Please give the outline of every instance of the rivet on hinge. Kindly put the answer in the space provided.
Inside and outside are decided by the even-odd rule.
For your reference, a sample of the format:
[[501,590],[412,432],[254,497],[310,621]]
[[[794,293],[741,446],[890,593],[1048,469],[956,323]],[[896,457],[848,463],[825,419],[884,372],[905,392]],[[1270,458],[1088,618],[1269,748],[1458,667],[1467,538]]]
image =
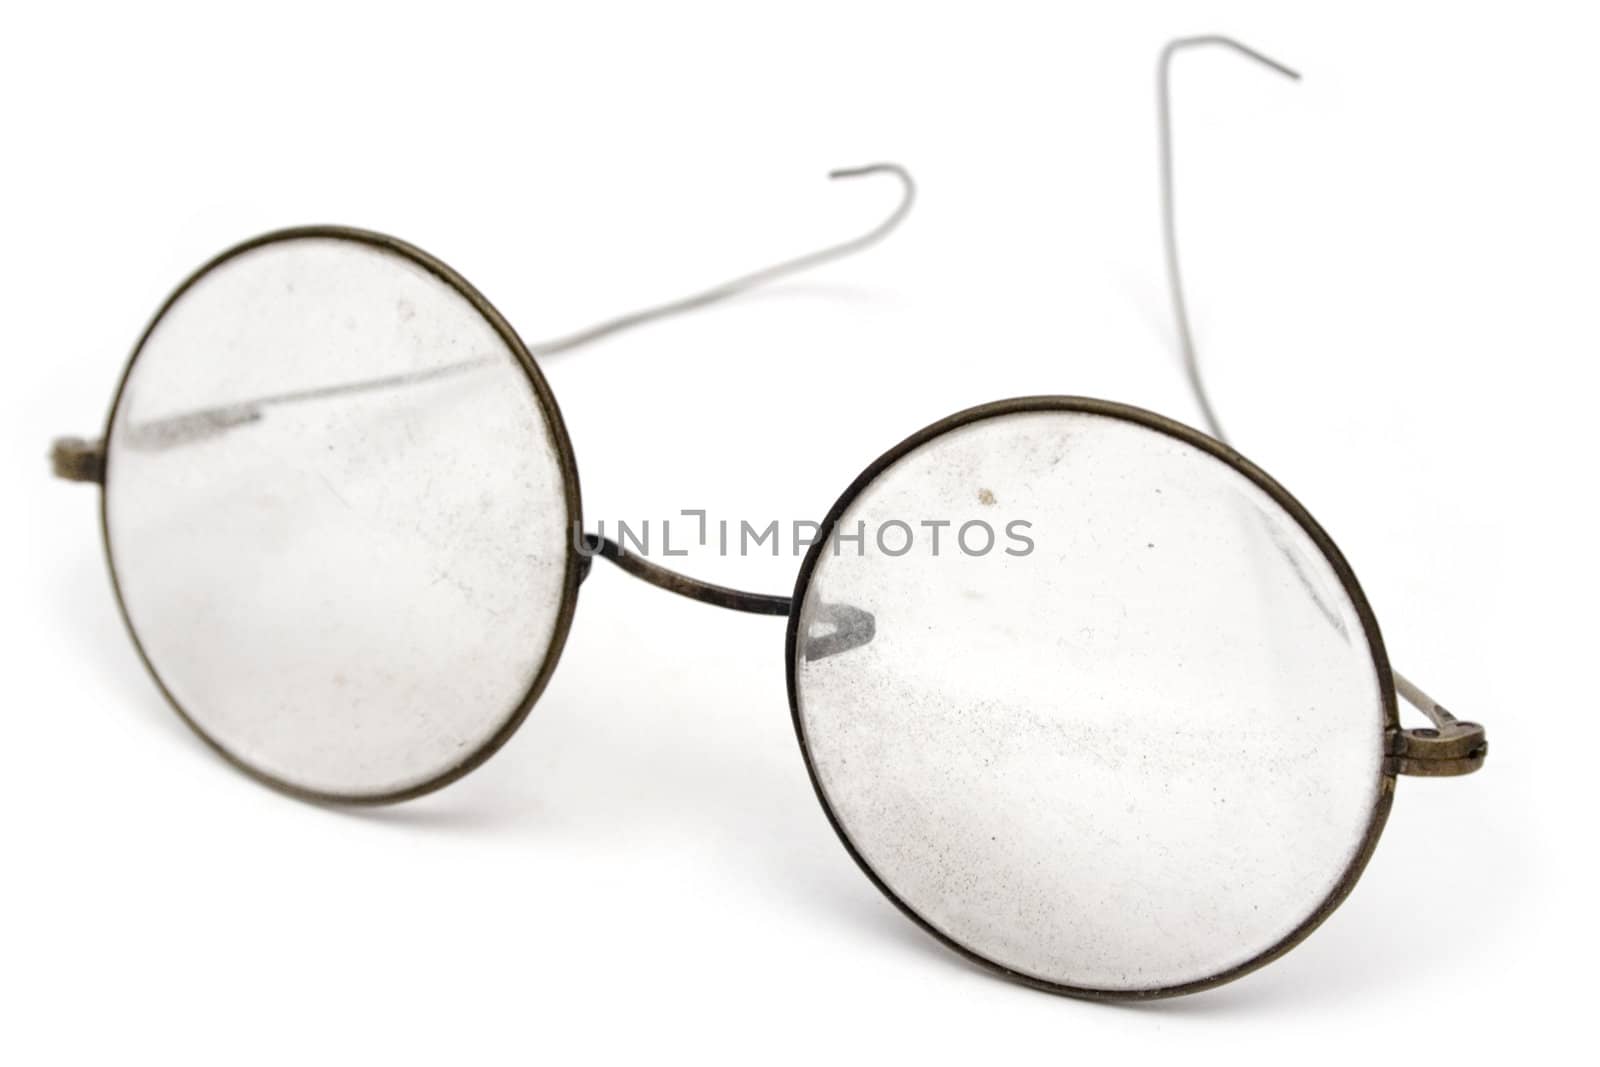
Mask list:
[[1483,766],[1488,747],[1484,728],[1476,723],[1451,721],[1439,727],[1403,729],[1393,735],[1391,747],[1391,768],[1394,773],[1416,776],[1456,776],[1474,772]]

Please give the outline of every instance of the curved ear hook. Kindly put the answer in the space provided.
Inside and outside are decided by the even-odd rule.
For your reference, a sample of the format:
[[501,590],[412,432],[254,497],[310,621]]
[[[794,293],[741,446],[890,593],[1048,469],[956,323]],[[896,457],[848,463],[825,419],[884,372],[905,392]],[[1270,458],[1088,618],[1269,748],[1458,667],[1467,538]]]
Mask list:
[[[1169,291],[1187,376],[1210,434],[1220,441],[1231,444],[1219,421],[1204,386],[1188,315],[1178,251],[1171,113],[1170,69],[1174,55],[1188,48],[1214,45],[1228,48],[1297,82],[1301,74],[1286,65],[1232,38],[1216,34],[1174,39],[1162,49],[1157,67],[1163,236]],[[1431,728],[1401,730],[1392,741],[1391,765],[1397,773],[1431,776],[1460,775],[1479,769],[1488,750],[1483,727],[1459,720],[1397,670],[1392,673],[1396,693],[1426,715],[1433,724]]]
[[894,211],[875,227],[859,237],[740,276],[692,295],[649,308],[633,311],[566,336],[527,346],[534,356],[554,355],[594,342],[613,334],[653,321],[713,304],[782,278],[864,250],[881,241],[896,229],[913,208],[917,186],[908,171],[896,163],[879,163],[853,168],[837,169],[829,173],[828,178],[835,180],[882,174],[893,176],[901,184],[902,196]]
[[[876,175],[890,175],[900,183],[902,196],[887,218],[857,237],[732,279],[703,291],[659,305],[626,313],[562,337],[525,346],[534,357],[555,355],[581,347],[634,327],[713,304],[779,279],[863,251],[888,237],[913,209],[917,185],[904,167],[891,162],[830,171],[829,177],[836,180]],[[236,427],[260,420],[269,407],[420,384],[476,369],[491,361],[483,356],[412,372],[285,392],[148,420],[127,427],[127,443],[132,447],[154,450],[170,448],[219,435]],[[51,449],[55,475],[69,480],[98,481],[103,477],[104,443],[76,438],[60,438]]]
[[1187,310],[1180,267],[1176,230],[1170,79],[1171,60],[1178,52],[1188,48],[1213,45],[1229,48],[1297,82],[1301,74],[1287,66],[1231,38],[1217,35],[1204,35],[1173,40],[1162,49],[1158,65],[1158,96],[1160,139],[1160,171],[1165,258],[1172,304],[1187,375],[1210,434],[1223,442],[1228,440],[1220,425],[1203,383]]

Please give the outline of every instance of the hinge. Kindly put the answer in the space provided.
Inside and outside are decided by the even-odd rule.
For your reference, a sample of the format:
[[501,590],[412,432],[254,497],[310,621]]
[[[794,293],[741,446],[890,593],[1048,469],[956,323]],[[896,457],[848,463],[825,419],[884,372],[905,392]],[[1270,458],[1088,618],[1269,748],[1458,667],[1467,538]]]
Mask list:
[[56,477],[71,481],[103,484],[105,471],[105,451],[103,441],[69,437],[56,439],[53,443],[50,456],[53,471]]
[[1395,774],[1436,777],[1464,775],[1478,770],[1483,764],[1488,748],[1484,727],[1472,722],[1448,721],[1437,727],[1402,729],[1391,734],[1390,769]]

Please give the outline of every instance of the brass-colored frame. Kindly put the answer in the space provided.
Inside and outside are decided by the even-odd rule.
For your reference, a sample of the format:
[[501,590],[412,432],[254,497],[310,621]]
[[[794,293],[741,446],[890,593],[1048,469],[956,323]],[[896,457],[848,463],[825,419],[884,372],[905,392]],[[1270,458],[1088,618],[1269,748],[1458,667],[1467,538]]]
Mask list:
[[[290,796],[319,803],[374,805],[409,800],[441,788],[481,765],[516,732],[545,688],[561,656],[576,608],[578,590],[597,554],[636,577],[679,595],[736,611],[789,617],[785,640],[785,668],[792,723],[814,792],[843,846],[871,882],[906,916],[956,953],[996,974],[1047,992],[1099,1000],[1144,1000],[1190,993],[1222,985],[1269,963],[1305,939],[1347,897],[1373,853],[1391,808],[1396,775],[1447,776],[1472,773],[1482,766],[1487,749],[1482,726],[1460,721],[1391,669],[1377,622],[1354,575],[1334,543],[1292,495],[1229,445],[1172,419],[1121,403],[1071,396],[1022,397],[973,407],[936,422],[902,441],[868,466],[834,503],[800,567],[792,597],[752,593],[706,583],[627,554],[619,545],[592,534],[567,542],[565,577],[555,630],[528,692],[493,737],[445,771],[419,784],[384,793],[349,795],[306,789],[254,768],[209,736],[175,699],[143,648],[123,597],[111,544],[106,492],[112,473],[111,434],[131,374],[155,327],[194,283],[231,258],[273,242],[310,238],[356,241],[397,256],[441,279],[470,303],[513,351],[546,418],[549,442],[560,459],[567,530],[581,531],[581,499],[576,460],[558,405],[534,358],[563,352],[631,327],[717,302],[773,280],[867,248],[889,234],[907,214],[916,192],[909,174],[892,163],[833,172],[835,179],[889,173],[902,183],[902,201],[885,221],[858,238],[745,275],[682,299],[636,311],[541,345],[526,346],[488,300],[445,263],[397,238],[344,226],[310,226],[280,230],[245,241],[212,258],[177,286],[146,326],[121,373],[100,441],[60,438],[51,453],[55,473],[68,480],[100,483],[100,531],[115,601],[138,655],[168,703],[203,742],[251,778]],[[1326,898],[1287,936],[1249,960],[1210,977],[1176,986],[1138,990],[1101,990],[1068,986],[1011,970],[960,945],[920,916],[879,878],[851,842],[823,790],[810,754],[799,711],[796,668],[800,654],[799,611],[822,551],[844,511],[866,486],[903,456],[948,431],[991,417],[1032,411],[1066,411],[1124,419],[1197,448],[1248,478],[1289,513],[1328,560],[1356,608],[1371,651],[1383,706],[1384,753],[1369,823],[1359,848]],[[1163,168],[1170,279],[1182,314],[1171,201],[1171,163],[1168,145]],[[830,605],[851,620],[851,641],[872,640],[872,616],[847,605]],[[1403,697],[1431,718],[1432,728],[1401,729],[1397,697]],[[1198,377],[1192,343],[1183,335],[1190,372],[1204,412],[1220,436]],[[1194,43],[1228,43],[1224,38],[1176,42],[1162,55],[1161,86],[1165,102],[1166,66],[1174,48]],[[812,656],[848,651],[850,640],[808,645]],[[392,380],[335,385],[337,391],[391,385]]]
[[[986,403],[948,416],[907,437],[868,465],[829,509],[803,561],[794,588],[785,644],[785,670],[792,723],[813,790],[833,830],[862,873],[909,919],[962,957],[1000,976],[1046,992],[1094,1000],[1133,1001],[1180,996],[1226,984],[1273,961],[1306,939],[1349,895],[1375,849],[1392,806],[1397,766],[1392,756],[1402,736],[1392,672],[1377,620],[1354,574],[1334,542],[1300,502],[1270,476],[1231,447],[1173,419],[1127,404],[1075,396],[1031,396]],[[898,896],[865,860],[830,804],[812,758],[800,710],[797,668],[800,652],[800,620],[813,574],[845,511],[867,487],[902,458],[947,433],[994,417],[1039,412],[1086,414],[1119,419],[1165,435],[1207,454],[1248,479],[1288,513],[1310,538],[1333,569],[1356,610],[1370,650],[1383,709],[1382,753],[1374,802],[1362,842],[1334,888],[1289,935],[1247,961],[1207,978],[1174,986],[1135,990],[1104,990],[1057,983],[1008,968],[953,940]]]
[[292,797],[315,802],[369,806],[399,802],[419,797],[446,786],[480,766],[512,737],[542,693],[560,659],[573,619],[584,562],[568,537],[563,537],[566,557],[562,599],[551,638],[531,684],[503,724],[483,743],[445,771],[421,783],[381,793],[345,794],[305,788],[250,765],[206,732],[170,691],[142,644],[124,598],[112,547],[107,499],[115,468],[112,432],[127,384],[150,337],[167,313],[195,284],[225,262],[267,245],[309,239],[348,241],[382,250],[432,274],[457,292],[489,323],[515,357],[545,418],[548,442],[558,458],[562,476],[566,531],[581,523],[581,499],[577,467],[572,444],[553,394],[527,348],[508,322],[479,291],[441,260],[402,240],[375,232],[333,224],[281,229],[249,239],[215,256],[187,277],[162,304],[140,336],[120,375],[103,431],[94,480],[100,482],[100,526],[105,558],[118,611],[142,663],[171,707],[202,741],[246,775]]

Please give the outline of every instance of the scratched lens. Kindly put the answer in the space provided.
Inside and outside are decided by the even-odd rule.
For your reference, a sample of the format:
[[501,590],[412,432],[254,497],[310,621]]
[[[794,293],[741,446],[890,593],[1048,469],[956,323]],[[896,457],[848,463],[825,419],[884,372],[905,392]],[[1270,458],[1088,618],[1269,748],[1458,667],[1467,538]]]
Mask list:
[[246,768],[291,789],[346,799],[382,799],[425,790],[472,766],[504,741],[538,693],[566,635],[574,573],[568,551],[570,463],[558,414],[518,355],[520,345],[481,300],[443,267],[395,242],[361,235],[323,233],[273,238],[226,255],[185,286],[162,311],[137,351],[117,402],[108,448],[105,518],[108,547],[120,599],[140,649],[174,704],[205,738]]
[[1342,897],[1377,837],[1390,793],[1383,760],[1389,700],[1376,628],[1335,550],[1280,489],[1143,413],[1074,401],[1032,401],[968,420],[890,455],[836,506],[835,522],[802,573],[790,655],[796,725],[819,793],[846,845],[895,900],[945,940],[990,964],[1068,990],[1151,993],[1189,988],[1242,972],[1309,931]]

